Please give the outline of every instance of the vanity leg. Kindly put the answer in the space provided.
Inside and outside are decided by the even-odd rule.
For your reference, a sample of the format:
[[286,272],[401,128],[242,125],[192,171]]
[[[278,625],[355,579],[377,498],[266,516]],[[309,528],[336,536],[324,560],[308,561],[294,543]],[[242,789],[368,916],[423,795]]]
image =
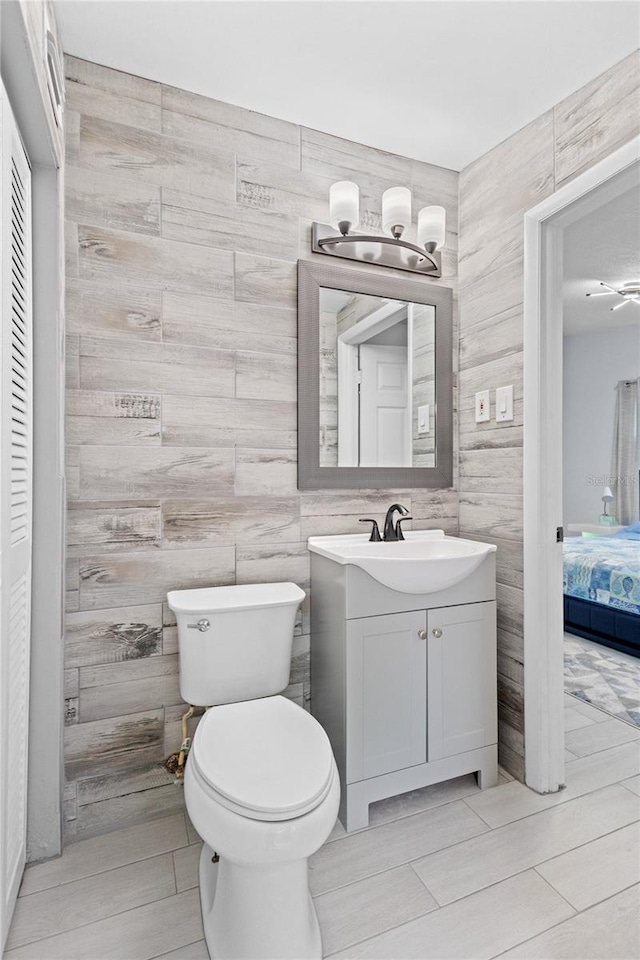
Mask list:
[[343,825],[348,833],[369,827],[369,801],[365,801],[349,796],[348,789],[345,803]]
[[489,760],[485,761],[480,769],[476,771],[475,775],[478,786],[482,791],[498,785],[498,780],[497,749],[495,755]]

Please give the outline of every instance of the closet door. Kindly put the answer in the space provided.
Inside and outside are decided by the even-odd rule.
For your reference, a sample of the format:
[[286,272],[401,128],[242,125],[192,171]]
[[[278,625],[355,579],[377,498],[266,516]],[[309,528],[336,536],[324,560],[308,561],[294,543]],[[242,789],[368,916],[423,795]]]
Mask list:
[[0,92],[1,177],[0,182],[0,302],[2,318],[2,332],[0,342],[0,439],[1,455],[0,478],[0,915],[0,953],[6,938],[25,862],[26,846],[26,810],[31,582],[32,393],[31,190],[29,164],[3,87]]

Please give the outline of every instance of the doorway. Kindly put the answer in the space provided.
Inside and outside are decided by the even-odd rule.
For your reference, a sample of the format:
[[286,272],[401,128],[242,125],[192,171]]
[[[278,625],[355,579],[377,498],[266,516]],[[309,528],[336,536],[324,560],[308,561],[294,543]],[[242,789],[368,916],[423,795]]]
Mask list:
[[524,391],[526,408],[524,432],[524,608],[526,783],[540,793],[557,791],[565,782],[564,725],[564,701],[563,502],[563,428],[562,421],[563,353],[563,255],[565,230],[587,214],[640,183],[640,138],[636,138],[525,214],[524,361]]

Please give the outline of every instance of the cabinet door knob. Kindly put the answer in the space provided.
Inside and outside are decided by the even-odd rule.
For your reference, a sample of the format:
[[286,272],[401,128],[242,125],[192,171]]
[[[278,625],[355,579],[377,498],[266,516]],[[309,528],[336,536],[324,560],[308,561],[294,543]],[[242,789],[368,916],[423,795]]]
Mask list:
[[442,629],[438,628],[433,628],[432,632],[435,638],[439,638],[441,637],[443,632]]
[[421,640],[425,640],[427,636],[427,631],[423,629],[422,629],[418,631],[418,635]]

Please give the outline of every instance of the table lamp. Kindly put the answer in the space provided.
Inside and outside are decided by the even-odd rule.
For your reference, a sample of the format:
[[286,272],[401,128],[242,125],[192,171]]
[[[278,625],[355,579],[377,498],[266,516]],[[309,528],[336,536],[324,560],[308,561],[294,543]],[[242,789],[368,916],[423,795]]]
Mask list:
[[611,526],[616,526],[616,518],[608,513],[608,505],[614,500],[614,496],[610,487],[606,486],[601,498],[603,502],[603,513],[598,517],[598,522],[600,525]]

